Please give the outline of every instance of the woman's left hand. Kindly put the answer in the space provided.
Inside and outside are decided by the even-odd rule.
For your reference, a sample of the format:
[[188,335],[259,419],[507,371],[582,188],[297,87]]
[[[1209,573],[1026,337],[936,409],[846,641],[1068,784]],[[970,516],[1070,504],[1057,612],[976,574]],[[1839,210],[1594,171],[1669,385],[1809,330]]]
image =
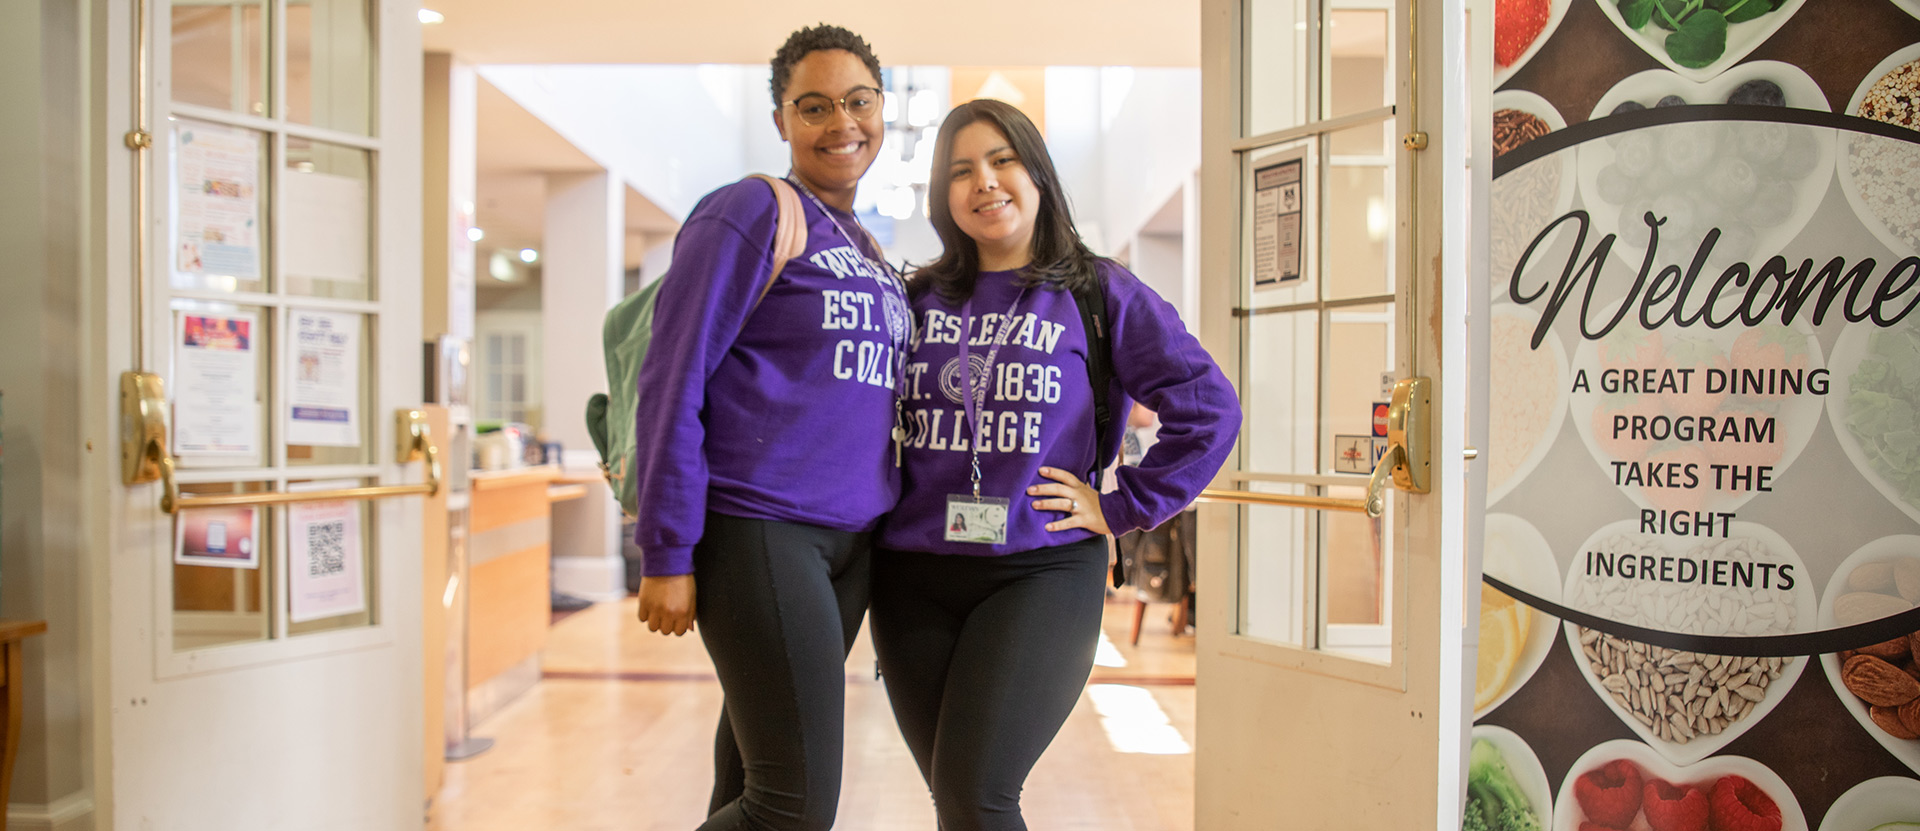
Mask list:
[[1049,523],[1044,527],[1051,532],[1083,527],[1099,535],[1110,535],[1111,531],[1102,513],[1098,493],[1071,473],[1053,467],[1041,467],[1038,473],[1057,482],[1030,486],[1027,490],[1028,496],[1045,497],[1032,503],[1036,510],[1058,511],[1067,514],[1065,518]]

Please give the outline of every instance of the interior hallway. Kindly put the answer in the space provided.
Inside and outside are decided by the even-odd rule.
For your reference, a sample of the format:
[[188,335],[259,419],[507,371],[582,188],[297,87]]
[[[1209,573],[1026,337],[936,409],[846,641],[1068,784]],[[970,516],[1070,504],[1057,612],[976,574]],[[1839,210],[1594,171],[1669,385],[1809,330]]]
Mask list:
[[[474,730],[497,741],[495,748],[467,762],[450,763],[427,827],[435,831],[521,831],[532,828],[578,831],[689,831],[702,821],[711,779],[711,742],[722,696],[698,637],[669,638],[648,633],[636,622],[635,599],[591,607],[555,623],[544,658],[545,681]],[[1129,600],[1107,604],[1104,647],[1086,693],[1027,782],[1023,812],[1033,828],[1117,831],[1184,831],[1193,827],[1194,668],[1192,637],[1171,637],[1167,604],[1149,607],[1138,648],[1127,644],[1134,604]],[[926,788],[892,720],[883,687],[873,676],[874,656],[864,628],[847,666],[847,749],[837,829],[844,831],[932,831],[935,825]]]

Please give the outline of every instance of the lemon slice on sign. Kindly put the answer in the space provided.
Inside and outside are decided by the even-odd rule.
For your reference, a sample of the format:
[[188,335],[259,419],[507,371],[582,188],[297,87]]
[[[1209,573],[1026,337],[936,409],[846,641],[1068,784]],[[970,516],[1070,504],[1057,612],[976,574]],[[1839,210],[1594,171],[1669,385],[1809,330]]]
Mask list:
[[1499,608],[1484,608],[1481,617],[1480,640],[1476,675],[1475,710],[1487,706],[1502,692],[1518,659],[1521,643],[1518,619],[1513,606]]

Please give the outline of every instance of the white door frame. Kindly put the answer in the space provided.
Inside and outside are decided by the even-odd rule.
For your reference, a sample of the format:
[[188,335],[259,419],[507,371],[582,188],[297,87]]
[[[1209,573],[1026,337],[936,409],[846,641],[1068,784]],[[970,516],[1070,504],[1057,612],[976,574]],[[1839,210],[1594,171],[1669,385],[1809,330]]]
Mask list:
[[[100,702],[98,827],[137,829],[258,828],[392,828],[420,822],[422,767],[421,595],[419,499],[368,502],[375,548],[373,626],[176,653],[170,629],[172,517],[160,510],[159,484],[120,486],[116,471],[102,483],[110,551],[98,623],[106,632]],[[376,139],[304,129],[320,140],[373,147],[374,269],[379,286],[369,344],[378,381],[362,417],[374,424],[372,458],[382,485],[421,480],[421,466],[396,464],[394,411],[420,401],[421,283],[421,48],[415,4],[372,0]],[[136,119],[135,15],[130,3],[96,3],[93,40],[101,49],[96,99],[100,216],[95,228],[106,297],[100,323],[109,348],[91,383],[104,402],[118,402],[119,375],[130,370],[164,371],[172,326],[163,288],[168,258],[164,150],[151,150],[145,308],[135,308],[135,156],[121,138],[144,125],[164,144],[166,133],[168,5],[152,2],[150,111]],[[146,367],[134,366],[134,316],[144,315]],[[298,308],[365,310],[368,304],[300,300]]]
[[[1207,831],[1249,828],[1458,828],[1470,716],[1472,644],[1478,631],[1468,613],[1477,601],[1476,551],[1483,490],[1482,474],[1464,459],[1467,446],[1484,446],[1485,338],[1471,322],[1485,319],[1486,280],[1471,277],[1482,257],[1487,173],[1468,166],[1491,138],[1468,114],[1485,111],[1492,15],[1481,0],[1395,0],[1399,54],[1417,63],[1401,72],[1396,131],[1426,131],[1427,149],[1400,151],[1399,262],[1399,377],[1426,376],[1434,380],[1433,491],[1425,496],[1394,493],[1389,611],[1390,661],[1383,664],[1256,640],[1238,634],[1239,509],[1222,505],[1202,510],[1201,569],[1217,601],[1201,604],[1197,646],[1196,829]],[[1240,304],[1242,167],[1238,153],[1247,50],[1244,0],[1203,0],[1202,340],[1234,378],[1244,377],[1235,307]]]

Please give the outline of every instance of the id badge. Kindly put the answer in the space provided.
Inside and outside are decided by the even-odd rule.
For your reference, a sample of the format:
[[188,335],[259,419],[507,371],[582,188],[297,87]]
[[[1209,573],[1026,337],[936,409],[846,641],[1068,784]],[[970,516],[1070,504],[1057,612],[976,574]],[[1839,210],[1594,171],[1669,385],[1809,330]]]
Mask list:
[[950,494],[947,498],[945,518],[946,529],[945,540],[951,542],[1005,544],[1007,537],[1009,500],[1004,498],[982,497]]

